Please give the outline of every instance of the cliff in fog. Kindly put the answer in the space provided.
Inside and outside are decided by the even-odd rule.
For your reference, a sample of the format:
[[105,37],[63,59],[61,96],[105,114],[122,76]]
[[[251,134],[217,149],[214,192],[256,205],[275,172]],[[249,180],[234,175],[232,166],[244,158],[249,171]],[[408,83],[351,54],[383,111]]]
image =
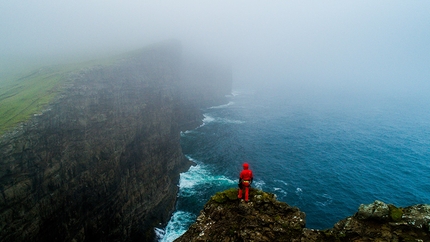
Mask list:
[[5,241],[148,241],[154,237],[153,227],[168,220],[175,203],[179,173],[188,169],[191,164],[183,155],[180,144],[180,131],[196,127],[201,121],[200,107],[222,103],[231,90],[231,72],[229,68],[204,63],[194,64],[183,59],[180,44],[175,42],[169,42],[150,47],[118,60],[114,64],[83,69],[68,75],[61,94],[42,112],[2,136],[0,146],[0,240]]

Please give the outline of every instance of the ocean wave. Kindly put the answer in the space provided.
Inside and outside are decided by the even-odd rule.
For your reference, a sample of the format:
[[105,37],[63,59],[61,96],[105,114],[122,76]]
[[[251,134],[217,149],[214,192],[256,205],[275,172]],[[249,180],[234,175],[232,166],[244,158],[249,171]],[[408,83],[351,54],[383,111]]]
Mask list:
[[160,242],[169,242],[173,241],[185,233],[188,228],[188,225],[195,220],[195,215],[189,212],[181,211],[177,211],[173,213],[173,214],[165,229],[156,228],[154,229],[158,240]]
[[284,190],[284,189],[276,187],[275,187],[272,189],[276,192],[275,193],[282,195],[283,197],[287,196],[287,191]]
[[195,132],[195,130],[187,130],[185,131],[181,131],[180,133],[181,138],[182,137],[188,134]]
[[209,123],[214,122],[215,120],[215,118],[207,114],[203,114],[204,117],[202,121],[204,122],[197,128],[200,128],[208,124]]
[[228,97],[235,97],[242,94],[244,92],[240,91],[233,91],[228,95],[225,96]]
[[163,229],[159,228],[154,228],[154,231],[156,235],[156,239],[159,241],[163,241],[160,239],[163,239],[165,235],[165,231]]
[[213,106],[207,109],[216,109],[225,108],[234,104],[235,103],[231,101],[226,104],[219,105],[217,106]]
[[220,118],[216,119],[218,122],[226,124],[242,124],[246,122],[244,121],[238,120],[234,120],[223,118]]
[[232,124],[242,124],[246,122],[239,120],[235,120],[224,118],[214,117],[206,113],[205,115],[204,113],[203,124],[199,126],[202,127],[210,123],[216,122],[214,123]]
[[[213,175],[211,172],[210,166],[205,164],[198,160],[194,159],[190,156],[186,156],[189,160],[193,161],[196,165],[190,167],[188,171],[180,174],[179,189],[178,196],[182,198],[191,197],[195,197],[203,187],[211,187],[215,186],[218,187],[236,185],[237,182],[223,175]],[[189,225],[196,219],[196,214],[180,210],[176,210],[173,214],[165,229],[155,228],[155,232],[159,242],[173,241],[184,233],[185,233]]]
[[282,180],[276,179],[273,181],[281,183],[286,186],[288,186],[288,183]]
[[197,186],[202,186],[208,184],[212,186],[217,185],[231,185],[237,183],[229,178],[223,175],[212,175],[208,166],[199,162],[189,157],[186,157],[198,165],[193,166],[186,172],[180,174],[179,188],[180,188],[179,192],[179,196],[185,197],[194,196],[196,191],[193,188]]
[[330,195],[326,194],[322,194],[321,196],[320,194],[320,199],[321,199],[320,201],[316,201],[315,203],[317,206],[324,207],[332,203],[333,199]]
[[259,189],[262,190],[263,190],[263,186],[265,185],[265,182],[261,180],[255,181],[254,179],[253,186],[254,186]]

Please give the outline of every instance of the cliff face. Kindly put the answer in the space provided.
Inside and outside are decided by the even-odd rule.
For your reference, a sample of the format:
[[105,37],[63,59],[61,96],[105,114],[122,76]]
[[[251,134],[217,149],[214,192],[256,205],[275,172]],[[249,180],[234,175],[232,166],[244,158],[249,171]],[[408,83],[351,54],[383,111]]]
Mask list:
[[336,223],[332,229],[318,230],[305,228],[305,214],[295,207],[291,207],[285,203],[277,201],[274,195],[255,189],[251,189],[250,196],[250,202],[246,203],[237,198],[237,189],[232,189],[215,194],[204,207],[196,221],[185,234],[174,242],[207,241],[221,241],[225,242],[240,241],[304,241],[308,242],[319,241],[331,242],[336,241],[430,241],[429,225],[430,221],[430,205],[418,205],[404,208],[400,208],[377,201],[368,205],[361,205],[356,214]]
[[[174,42],[152,47],[130,57],[125,58],[109,66],[94,67],[70,74],[63,94],[42,113],[36,115],[29,121],[1,138],[0,149],[0,240],[5,241],[122,241],[149,240],[154,237],[153,226],[166,222],[173,210],[177,192],[179,173],[189,168],[190,162],[183,156],[180,144],[180,129],[195,127],[201,120],[200,108],[210,100],[220,101],[227,93],[208,90],[221,76],[229,79],[217,84],[222,85],[231,82],[230,70],[219,69],[209,72],[205,69],[193,71],[207,73],[200,77],[199,88],[194,88],[193,82],[186,79],[195,75],[186,71],[179,44]],[[209,93],[203,100],[188,97],[202,89]]]

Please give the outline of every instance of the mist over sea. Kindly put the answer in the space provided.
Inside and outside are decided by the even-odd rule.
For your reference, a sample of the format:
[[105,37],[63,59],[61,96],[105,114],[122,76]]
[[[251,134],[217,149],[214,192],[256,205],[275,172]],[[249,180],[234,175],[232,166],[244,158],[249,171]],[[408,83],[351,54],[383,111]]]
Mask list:
[[238,175],[245,160],[249,163],[255,177],[253,186],[268,192],[275,193],[279,200],[297,207],[306,213],[307,228],[323,229],[332,227],[339,220],[352,215],[356,212],[360,204],[366,204],[379,200],[402,207],[421,203],[430,203],[430,188],[429,184],[430,164],[430,121],[429,102],[419,98],[385,97],[365,98],[358,100],[353,97],[327,100],[318,98],[296,99],[278,92],[234,91],[228,104],[204,109],[204,124],[196,129],[182,133],[182,144],[184,153],[197,164],[181,175],[180,188],[176,210],[166,228],[155,229],[161,241],[172,241],[186,231],[210,197],[216,192],[237,186]]

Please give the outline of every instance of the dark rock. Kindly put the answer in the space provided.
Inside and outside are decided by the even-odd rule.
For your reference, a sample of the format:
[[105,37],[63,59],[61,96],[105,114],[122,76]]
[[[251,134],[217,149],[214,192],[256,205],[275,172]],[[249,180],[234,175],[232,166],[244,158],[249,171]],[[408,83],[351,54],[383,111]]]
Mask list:
[[189,241],[302,241],[310,242],[319,241],[430,241],[429,225],[430,221],[430,205],[419,205],[403,208],[398,208],[393,205],[388,205],[380,201],[376,201],[372,204],[366,205],[361,205],[356,214],[336,223],[332,229],[322,230],[305,228],[305,214],[295,207],[291,207],[285,203],[277,201],[273,194],[263,192],[255,189],[251,189],[250,202],[245,203],[237,198],[237,189],[232,189],[215,194],[204,207],[194,224],[190,226],[187,232],[176,240],[176,242]]
[[[231,82],[230,69],[220,69],[209,71],[211,66],[205,66],[203,71],[196,67],[193,72],[199,72],[199,87],[185,77],[193,77],[194,73],[186,73],[190,67],[185,68],[185,63],[182,57],[180,43],[169,42],[147,48],[112,65],[88,68],[71,74],[64,83],[64,92],[43,112],[4,136],[0,141],[0,241],[151,241],[154,237],[153,227],[167,222],[174,207],[178,187],[179,173],[188,169],[191,164],[183,155],[180,144],[180,130],[196,127],[201,121],[200,108],[223,99],[228,88],[222,87],[213,90],[209,88]],[[230,75],[230,80],[213,83]],[[207,96],[199,100],[201,90]]]
[[[429,205],[419,205],[403,208],[398,208],[390,204],[388,205],[380,201],[376,201],[372,204],[366,205],[361,205],[358,212],[354,215],[338,222],[332,229],[325,231],[328,239],[335,239],[342,241],[426,241],[430,241],[429,225],[430,219],[430,214]],[[363,216],[363,211],[367,214],[372,216]]]
[[292,207],[284,203],[277,201],[274,195],[255,189],[250,189],[250,202],[247,203],[237,198],[237,189],[231,189],[226,191],[215,194],[205,206],[198,217],[196,222],[189,228],[187,232],[175,241],[257,241],[290,241],[285,238],[299,238],[305,225],[305,214],[295,207]]
[[367,205],[361,204],[358,211],[356,215],[358,219],[370,219],[385,220],[389,220],[390,216],[390,209],[388,205],[380,201],[376,201],[372,204]]

